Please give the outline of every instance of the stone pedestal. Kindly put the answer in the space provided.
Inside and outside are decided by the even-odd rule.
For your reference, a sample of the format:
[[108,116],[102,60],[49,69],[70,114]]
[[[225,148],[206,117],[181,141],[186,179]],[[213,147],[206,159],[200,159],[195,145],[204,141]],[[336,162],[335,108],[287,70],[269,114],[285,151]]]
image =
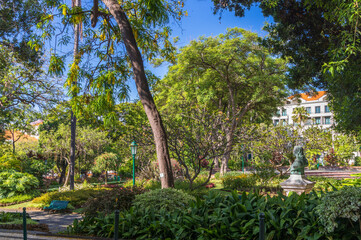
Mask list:
[[315,182],[310,181],[303,175],[301,175],[291,174],[289,178],[285,181],[281,183],[280,184],[284,191],[285,191],[286,195],[289,195],[290,192],[295,192],[300,195],[301,194],[304,192],[307,193],[309,193],[312,189],[315,184]]

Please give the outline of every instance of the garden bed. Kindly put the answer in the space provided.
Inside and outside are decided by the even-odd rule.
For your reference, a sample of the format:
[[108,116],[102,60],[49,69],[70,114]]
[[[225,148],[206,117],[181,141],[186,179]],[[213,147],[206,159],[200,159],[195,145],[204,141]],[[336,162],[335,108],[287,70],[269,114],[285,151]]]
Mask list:
[[[27,230],[34,231],[50,232],[49,231],[48,225],[44,224],[27,224]],[[23,229],[23,225],[21,224],[0,224],[0,229],[18,230],[22,230]]]

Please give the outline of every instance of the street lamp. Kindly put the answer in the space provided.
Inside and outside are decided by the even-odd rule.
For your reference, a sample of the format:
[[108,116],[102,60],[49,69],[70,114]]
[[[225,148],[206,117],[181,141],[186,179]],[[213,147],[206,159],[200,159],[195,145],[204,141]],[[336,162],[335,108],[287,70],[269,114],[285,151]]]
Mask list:
[[130,149],[131,147],[131,151],[133,158],[133,186],[135,186],[135,156],[137,152],[137,146],[138,146],[134,140],[131,144]]

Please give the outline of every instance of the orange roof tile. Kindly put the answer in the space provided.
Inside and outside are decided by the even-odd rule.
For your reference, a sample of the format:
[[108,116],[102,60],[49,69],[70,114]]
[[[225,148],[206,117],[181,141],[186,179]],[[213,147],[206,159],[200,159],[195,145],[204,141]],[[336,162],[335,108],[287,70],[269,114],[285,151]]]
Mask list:
[[297,96],[298,97],[299,97],[307,101],[314,101],[319,99],[328,93],[325,91],[318,91],[316,95],[312,95],[305,93],[303,93],[295,95],[290,96],[289,99],[292,99]]

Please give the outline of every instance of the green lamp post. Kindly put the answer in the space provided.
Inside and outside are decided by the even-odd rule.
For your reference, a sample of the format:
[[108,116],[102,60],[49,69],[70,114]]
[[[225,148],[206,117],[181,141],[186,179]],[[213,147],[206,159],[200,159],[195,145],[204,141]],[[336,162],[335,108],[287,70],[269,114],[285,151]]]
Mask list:
[[138,146],[134,140],[131,144],[131,151],[133,158],[133,186],[135,186],[135,156],[137,152],[137,146]]

